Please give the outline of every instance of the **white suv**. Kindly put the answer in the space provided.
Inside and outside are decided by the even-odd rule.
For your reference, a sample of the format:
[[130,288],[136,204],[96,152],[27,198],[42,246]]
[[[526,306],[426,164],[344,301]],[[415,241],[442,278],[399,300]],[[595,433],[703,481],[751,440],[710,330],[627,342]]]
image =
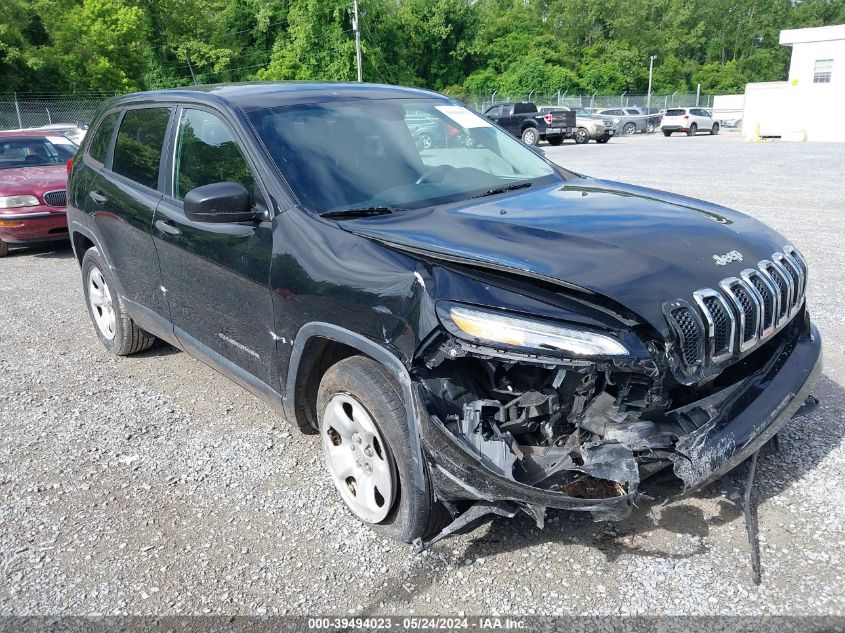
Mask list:
[[690,107],[692,108],[677,108],[667,109],[663,116],[661,127],[664,136],[669,137],[674,132],[684,132],[689,136],[693,136],[698,132],[707,131],[711,134],[718,134],[719,130],[719,123],[713,119],[712,113],[702,108]]

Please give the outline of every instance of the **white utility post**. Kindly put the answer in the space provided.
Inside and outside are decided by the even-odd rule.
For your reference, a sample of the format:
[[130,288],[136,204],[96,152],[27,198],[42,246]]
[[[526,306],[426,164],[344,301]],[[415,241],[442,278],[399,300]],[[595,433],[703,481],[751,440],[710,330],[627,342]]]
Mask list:
[[363,82],[362,67],[362,62],[361,43],[359,25],[358,5],[357,0],[353,0],[353,24],[352,24],[355,35],[356,56],[357,68],[357,82]]
[[646,108],[648,113],[649,113],[652,91],[653,62],[658,57],[655,55],[651,55],[649,58],[649,78],[648,82],[647,103]]

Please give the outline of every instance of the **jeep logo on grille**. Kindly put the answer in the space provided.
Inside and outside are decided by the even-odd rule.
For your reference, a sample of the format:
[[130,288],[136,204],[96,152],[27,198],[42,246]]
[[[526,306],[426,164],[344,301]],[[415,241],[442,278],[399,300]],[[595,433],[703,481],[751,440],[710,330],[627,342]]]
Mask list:
[[722,255],[713,255],[713,258],[718,266],[723,266],[733,261],[737,261],[740,262],[744,259],[741,253],[735,250],[734,250]]

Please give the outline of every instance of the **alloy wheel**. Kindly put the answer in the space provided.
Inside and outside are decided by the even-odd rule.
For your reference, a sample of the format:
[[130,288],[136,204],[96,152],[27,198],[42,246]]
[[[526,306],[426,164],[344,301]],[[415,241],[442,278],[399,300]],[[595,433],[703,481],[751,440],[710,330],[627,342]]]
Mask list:
[[323,414],[321,432],[322,445],[329,472],[337,489],[352,512],[365,522],[378,523],[384,520],[391,510],[398,487],[395,465],[381,434],[371,415],[361,403],[349,394],[336,394],[328,401]]
[[96,266],[92,266],[88,274],[88,302],[96,324],[102,335],[109,340],[114,339],[115,334],[116,318],[112,303],[112,295],[101,270]]

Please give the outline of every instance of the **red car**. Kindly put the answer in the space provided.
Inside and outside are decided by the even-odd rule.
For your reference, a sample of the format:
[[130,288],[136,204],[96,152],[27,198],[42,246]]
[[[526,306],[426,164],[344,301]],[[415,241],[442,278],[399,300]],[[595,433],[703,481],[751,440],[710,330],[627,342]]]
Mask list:
[[67,166],[79,147],[63,136],[45,131],[23,132],[0,132],[0,258],[8,254],[9,244],[23,244],[69,238],[65,210],[66,202]]

